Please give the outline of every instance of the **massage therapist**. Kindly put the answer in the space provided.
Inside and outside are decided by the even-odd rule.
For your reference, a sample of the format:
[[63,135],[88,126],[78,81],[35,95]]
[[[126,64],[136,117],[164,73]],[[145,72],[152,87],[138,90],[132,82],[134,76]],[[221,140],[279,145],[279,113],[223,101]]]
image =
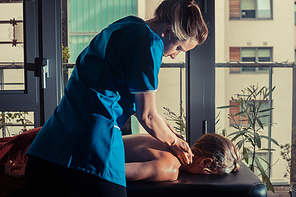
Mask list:
[[63,98],[58,106],[42,128],[27,152],[28,158],[25,174],[25,183],[28,196],[51,196],[100,196],[117,197],[126,196],[126,189],[124,148],[121,133],[121,129],[129,117],[135,113],[139,121],[149,134],[169,147],[176,155],[182,164],[188,164],[192,162],[192,151],[186,142],[179,138],[173,129],[162,117],[156,109],[156,92],[158,84],[158,75],[163,56],[170,56],[173,60],[179,53],[193,49],[196,45],[200,44],[206,39],[208,31],[198,7],[192,0],[165,0],[156,9],[154,18],[146,21],[134,16],[125,17],[111,24],[100,32],[80,54],[77,59],[75,68],[65,89]]

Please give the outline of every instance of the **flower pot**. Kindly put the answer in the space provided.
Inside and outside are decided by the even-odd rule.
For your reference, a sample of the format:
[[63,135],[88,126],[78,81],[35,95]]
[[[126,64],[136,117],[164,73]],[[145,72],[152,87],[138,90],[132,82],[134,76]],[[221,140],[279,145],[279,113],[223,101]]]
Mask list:
[[296,197],[296,184],[294,184],[290,187],[290,191],[291,197]]

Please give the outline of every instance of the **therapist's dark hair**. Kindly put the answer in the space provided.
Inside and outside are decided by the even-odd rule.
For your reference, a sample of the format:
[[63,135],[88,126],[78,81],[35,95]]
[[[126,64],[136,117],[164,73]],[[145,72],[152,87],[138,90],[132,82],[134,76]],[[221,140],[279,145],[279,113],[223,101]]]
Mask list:
[[229,173],[229,169],[233,168],[231,172],[235,172],[238,171],[239,167],[240,156],[238,151],[235,145],[228,139],[218,134],[213,133],[209,133],[204,135],[198,140],[195,143],[191,148],[194,155],[205,158],[210,158],[213,160],[212,163],[205,167],[209,169],[213,172],[218,174]]
[[203,43],[206,39],[208,34],[208,29],[204,21],[199,7],[195,4],[194,0],[164,0],[157,8],[155,11],[155,16],[156,20],[168,23],[172,25],[172,30],[175,35],[179,40],[184,41],[191,37],[195,37],[199,44]]

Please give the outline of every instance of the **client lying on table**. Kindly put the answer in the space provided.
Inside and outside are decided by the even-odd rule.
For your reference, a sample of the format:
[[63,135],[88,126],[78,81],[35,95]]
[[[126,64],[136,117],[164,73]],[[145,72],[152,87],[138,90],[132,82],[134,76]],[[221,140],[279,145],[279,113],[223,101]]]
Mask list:
[[136,135],[132,135],[124,136],[123,138],[125,150],[125,165],[126,177],[128,181],[146,180],[149,181],[172,181],[177,179],[180,170],[192,173],[205,174],[223,174],[237,171],[239,168],[239,154],[236,148],[230,140],[218,134],[208,134],[204,135],[198,140],[195,143],[191,149],[194,155],[192,164],[186,165],[182,165],[166,145],[161,143],[149,135],[143,134],[138,134]]
[[[180,170],[192,173],[205,174],[223,174],[237,171],[239,168],[239,154],[236,148],[230,140],[218,134],[207,134],[198,139],[191,149],[194,155],[193,163],[189,165],[181,165],[178,159],[174,156],[172,151],[164,144],[147,134],[135,134],[133,135],[129,135],[123,136],[123,140],[125,149],[126,165],[125,163],[126,171],[126,177],[128,181],[146,180],[149,181],[172,181],[177,179]],[[16,178],[23,178],[24,174],[25,164],[17,165],[11,162],[5,164],[5,173]],[[23,135],[19,135],[15,137],[20,137]]]

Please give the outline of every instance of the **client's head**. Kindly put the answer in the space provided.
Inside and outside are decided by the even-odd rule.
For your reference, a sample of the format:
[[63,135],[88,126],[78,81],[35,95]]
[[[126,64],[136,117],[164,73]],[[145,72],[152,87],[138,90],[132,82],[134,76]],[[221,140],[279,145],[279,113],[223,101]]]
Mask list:
[[193,164],[185,169],[183,169],[192,173],[209,174],[223,174],[237,171],[239,168],[239,161],[240,159],[238,150],[232,142],[226,138],[218,134],[211,133],[203,135],[200,139],[196,141],[192,148],[191,148],[194,155],[195,155],[193,159]]

